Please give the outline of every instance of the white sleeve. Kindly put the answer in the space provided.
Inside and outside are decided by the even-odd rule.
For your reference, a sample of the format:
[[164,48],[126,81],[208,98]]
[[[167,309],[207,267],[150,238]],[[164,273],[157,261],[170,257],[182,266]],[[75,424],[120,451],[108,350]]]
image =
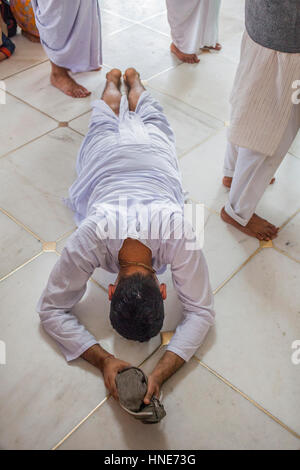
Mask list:
[[47,284],[38,303],[37,308],[43,326],[46,331],[58,344],[67,361],[70,361],[77,358],[85,351],[97,342],[94,337],[90,334],[71,311],[72,307],[81,299],[86,290],[86,285],[95,268],[99,266],[98,260],[92,245],[84,243],[80,236],[80,228],[69,240],[66,246],[63,250],[61,256],[55,265],[51,273]]
[[186,241],[184,238],[177,241],[171,267],[173,283],[183,307],[183,319],[177,327],[174,335],[166,349],[175,353],[186,361],[190,359],[201,345],[210,327],[214,322],[215,313],[213,307],[213,296],[210,284],[208,270],[205,258],[201,250],[186,250],[185,245]]

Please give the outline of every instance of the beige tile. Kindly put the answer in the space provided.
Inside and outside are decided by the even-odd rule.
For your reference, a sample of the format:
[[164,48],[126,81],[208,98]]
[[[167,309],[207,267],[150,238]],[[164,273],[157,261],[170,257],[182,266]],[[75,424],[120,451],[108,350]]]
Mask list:
[[[190,449],[200,450],[219,449],[299,449],[299,441],[257,409],[243,398],[221,382],[192,360],[173,376],[163,387],[163,402],[168,415],[157,425],[147,426],[135,420],[124,412],[117,403],[110,400],[91,417],[73,434],[64,443],[60,448],[61,450],[74,449],[117,449],[128,450],[147,449],[151,450]],[[159,352],[143,367],[147,374],[151,371],[161,354]]]
[[0,63],[0,79],[2,80],[10,76],[33,66],[47,60],[47,57],[42,46],[38,43],[34,43],[25,38],[18,32],[18,35],[12,38],[16,48],[14,53],[9,60],[4,61]]
[[[169,49],[169,40],[166,36],[159,33],[155,33],[142,25],[133,25],[128,29],[115,34],[104,44],[104,51],[105,63],[112,67],[116,67],[124,70],[128,67],[134,67],[140,72],[142,79],[147,79],[154,75],[163,71],[180,63],[176,57],[172,55]],[[128,47],[128,39],[130,36],[130,47]],[[151,51],[148,54],[144,51]]]
[[213,291],[217,288],[235,272],[254,252],[259,246],[258,240],[252,238],[225,224],[218,215],[210,214],[205,224],[204,241],[204,253],[208,264],[209,272],[212,287]]
[[47,62],[13,76],[6,80],[7,90],[13,94],[57,120],[60,121],[68,121],[90,110],[92,101],[101,96],[104,87],[106,71],[105,66],[101,71],[95,72],[88,72],[74,75],[74,78],[92,92],[90,97],[79,99],[75,99],[66,95],[51,85],[49,80],[50,72],[50,63]]
[[198,202],[206,204],[206,206],[219,212],[227,200],[229,190],[222,185],[223,171],[223,165],[227,140],[226,137],[227,130],[223,127],[217,134],[212,136],[196,148],[187,154],[179,161],[183,179],[183,185],[185,190],[189,191],[189,196]]
[[142,21],[143,25],[147,26],[151,28],[155,31],[162,32],[160,33],[167,34],[170,38],[171,36],[170,27],[168,21],[167,15],[167,11],[164,11],[164,12],[154,16],[149,19]]
[[111,13],[110,12],[103,9],[101,9],[101,17],[102,35],[103,41],[109,40],[108,37],[118,31],[125,29],[133,24],[133,22],[128,19],[126,19]]
[[287,154],[275,175],[276,179],[275,183],[269,186],[265,192],[263,197],[257,207],[256,212],[269,220],[275,225],[280,226],[292,215],[300,208],[300,187],[299,183],[300,173],[300,160],[292,155]]
[[266,248],[252,259],[237,276],[232,279],[215,297],[216,325],[209,333],[205,342],[196,355],[207,364],[274,415],[300,434],[300,404],[299,400],[300,386],[299,366],[293,365],[291,359],[293,341],[300,338],[300,293],[299,289],[300,275],[299,264],[270,248]]
[[165,10],[165,2],[161,0],[143,0],[143,2],[135,0],[127,0],[126,3],[118,0],[102,0],[101,5],[103,9],[110,11],[114,14],[119,15],[131,20],[137,21],[141,21],[146,18],[148,18],[161,12]]
[[19,100],[6,93],[6,105],[0,105],[3,112],[1,121],[0,132],[0,137],[1,145],[0,156],[3,155],[49,131],[57,127],[57,122],[33,109]]
[[[43,254],[16,273],[0,283],[3,313],[1,317],[1,340],[5,341],[7,364],[0,369],[1,384],[0,395],[1,399],[0,412],[0,448],[5,449],[48,449],[52,447],[99,403],[107,395],[101,373],[81,359],[74,361],[68,365],[54,342],[40,326],[39,317],[35,310],[37,301],[44,287],[51,269],[58,258],[55,254]],[[155,349],[161,341],[158,337],[143,345],[124,340],[114,333],[110,325],[108,315],[108,302],[102,290],[89,282],[87,292],[79,304],[75,307],[74,312],[97,339],[103,340],[102,344],[115,354],[137,365]]]
[[75,165],[77,155],[82,139],[78,134],[67,128],[60,128],[14,152],[0,161],[0,182],[2,193],[1,201],[2,207],[23,223],[31,228],[35,233],[46,241],[53,241],[74,227],[73,215],[70,210],[66,208],[62,201],[62,197],[67,197],[69,188],[76,178]]
[[69,122],[69,127],[79,132],[85,136],[88,131],[89,124],[92,112],[88,112],[77,118]]
[[279,232],[278,238],[272,243],[277,247],[285,253],[292,257],[300,263],[300,212]]
[[1,260],[0,269],[0,278],[5,276],[40,252],[42,247],[40,242],[25,230],[0,211],[1,240],[0,249],[0,256]]
[[300,130],[297,135],[295,140],[292,145],[290,151],[293,155],[299,158],[300,158]]
[[204,53],[200,55],[201,62],[195,65],[187,64],[183,64],[173,70],[168,71],[150,80],[149,85],[155,88],[159,91],[164,92],[218,119],[225,121],[229,119],[229,98],[236,69],[236,64],[230,60],[214,53]]

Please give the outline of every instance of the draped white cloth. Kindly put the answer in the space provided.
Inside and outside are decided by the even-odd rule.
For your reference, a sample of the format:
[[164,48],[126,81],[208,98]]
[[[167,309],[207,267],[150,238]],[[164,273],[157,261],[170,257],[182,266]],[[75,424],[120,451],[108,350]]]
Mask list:
[[168,15],[168,20],[170,25],[172,38],[175,45],[181,52],[189,54],[198,53],[199,49],[205,46],[210,46],[214,47],[218,41],[218,20],[221,0],[166,0]]
[[71,70],[73,73],[94,70],[100,67],[102,62],[101,23],[100,11],[98,0],[31,0],[32,6],[35,14],[36,24],[40,34],[41,42],[50,60],[57,65]]
[[[88,280],[96,268],[100,267],[117,275],[120,269],[118,255],[124,241],[127,237],[138,239],[151,249],[153,266],[159,275],[170,265],[174,286],[182,305],[182,318],[167,349],[188,361],[198,349],[214,321],[213,297],[210,285],[207,265],[201,249],[188,247],[186,236],[175,236],[177,224],[172,223],[168,230],[168,220],[182,220],[184,197],[176,154],[174,134],[160,104],[145,91],[139,99],[135,112],[129,111],[127,96],[122,97],[119,116],[101,99],[94,103],[89,130],[78,155],[77,166],[78,177],[70,189],[68,205],[74,210],[79,227],[69,239],[51,275],[37,307],[43,327],[57,343],[68,361],[75,359],[98,341],[79,321],[72,309],[85,293]],[[118,208],[118,201],[126,197],[128,213],[124,220],[130,222],[129,227],[116,236],[105,231],[105,227],[115,227],[119,225],[121,213]],[[160,215],[155,211],[147,218],[149,206],[163,209]],[[136,229],[136,214],[139,215],[139,230]],[[116,220],[113,212],[107,208],[116,209]]]

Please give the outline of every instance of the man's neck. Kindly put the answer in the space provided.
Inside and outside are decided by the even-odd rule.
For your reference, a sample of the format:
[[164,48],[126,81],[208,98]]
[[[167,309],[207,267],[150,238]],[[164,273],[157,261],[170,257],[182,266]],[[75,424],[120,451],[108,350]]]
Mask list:
[[150,249],[143,244],[138,240],[127,238],[124,242],[119,252],[118,257],[120,263],[132,262],[136,262],[143,263],[147,265],[152,266],[152,253]]

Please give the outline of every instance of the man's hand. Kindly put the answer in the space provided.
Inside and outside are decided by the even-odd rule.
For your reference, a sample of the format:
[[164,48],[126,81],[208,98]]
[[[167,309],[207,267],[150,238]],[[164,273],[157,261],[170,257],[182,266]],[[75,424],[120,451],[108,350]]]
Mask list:
[[153,395],[159,399],[160,389],[163,383],[171,376],[183,365],[185,361],[180,357],[174,353],[170,351],[166,351],[165,353],[156,366],[151,374],[148,379],[148,389],[144,399],[144,403],[148,406]]
[[162,381],[161,381],[160,377],[154,374],[151,374],[148,378],[148,387],[147,392],[144,398],[144,402],[146,405],[150,404],[150,399],[151,401],[152,396],[154,396],[159,399],[160,393],[160,389],[162,385]]
[[102,372],[104,379],[105,384],[107,388],[111,394],[115,399],[119,399],[118,398],[117,390],[115,380],[117,373],[127,367],[130,367],[130,364],[116,358],[108,352],[102,348],[99,344],[95,344],[83,353],[81,357],[96,367]]
[[126,362],[116,358],[113,356],[108,356],[103,363],[103,367],[102,371],[106,388],[107,388],[113,397],[118,401],[118,396],[116,384],[115,380],[117,373],[124,369],[131,366],[130,364]]

